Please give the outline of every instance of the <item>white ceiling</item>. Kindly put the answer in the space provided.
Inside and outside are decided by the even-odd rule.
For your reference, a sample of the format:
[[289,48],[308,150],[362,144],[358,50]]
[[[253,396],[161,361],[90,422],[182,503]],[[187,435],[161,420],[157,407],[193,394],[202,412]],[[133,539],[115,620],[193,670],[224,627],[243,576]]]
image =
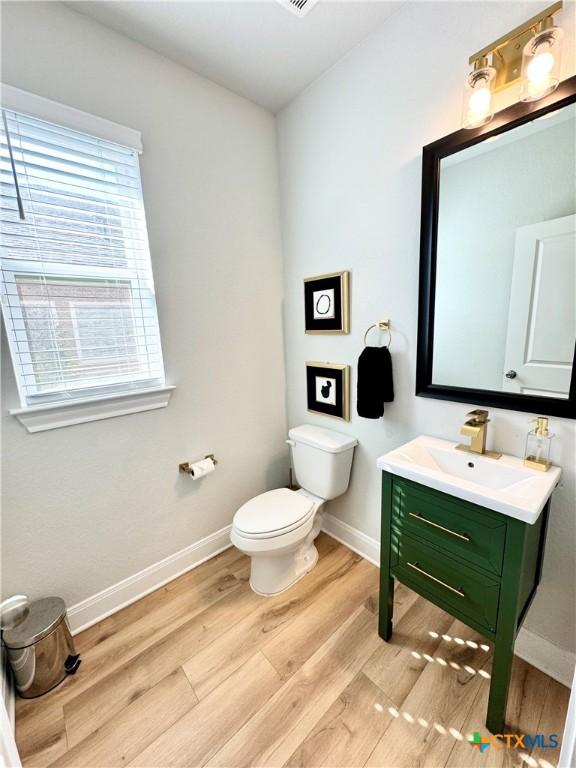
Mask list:
[[66,3],[71,7],[130,37],[173,60],[275,112],[282,108],[309,84],[328,69],[389,16],[402,3],[383,0],[344,2],[329,2],[322,0],[303,18],[298,18],[275,0],[209,0],[145,0],[83,1]]

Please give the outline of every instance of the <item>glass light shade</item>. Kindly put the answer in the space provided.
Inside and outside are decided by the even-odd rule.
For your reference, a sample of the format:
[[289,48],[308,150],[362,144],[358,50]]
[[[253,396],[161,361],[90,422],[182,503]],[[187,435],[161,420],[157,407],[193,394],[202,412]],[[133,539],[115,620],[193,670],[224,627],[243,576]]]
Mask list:
[[524,47],[522,65],[522,81],[520,97],[522,101],[535,101],[554,91],[560,82],[561,44],[563,33],[559,27],[551,27],[536,34]]
[[466,79],[463,103],[462,123],[464,128],[472,129],[488,123],[493,118],[492,99],[492,83],[496,70],[489,66],[485,66],[472,71]]

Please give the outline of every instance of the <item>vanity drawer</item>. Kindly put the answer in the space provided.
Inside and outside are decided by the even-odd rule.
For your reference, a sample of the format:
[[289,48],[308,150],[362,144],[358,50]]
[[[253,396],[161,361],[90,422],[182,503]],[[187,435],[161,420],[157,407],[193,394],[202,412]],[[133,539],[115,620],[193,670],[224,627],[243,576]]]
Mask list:
[[496,628],[500,586],[497,580],[468,568],[458,561],[446,556],[423,541],[405,535],[398,539],[392,536],[391,570],[402,582],[449,612],[456,611],[494,632]]
[[397,536],[407,532],[412,536],[426,541],[449,554],[463,559],[466,563],[496,575],[500,575],[502,570],[506,528],[506,521],[498,514],[440,492],[434,491],[407,480],[394,478],[392,490],[392,530]]

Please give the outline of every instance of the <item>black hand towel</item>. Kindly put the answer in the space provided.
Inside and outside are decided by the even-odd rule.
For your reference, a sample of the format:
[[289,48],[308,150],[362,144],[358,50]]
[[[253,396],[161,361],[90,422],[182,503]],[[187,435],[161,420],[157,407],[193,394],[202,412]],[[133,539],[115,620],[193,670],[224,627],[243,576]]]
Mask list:
[[391,356],[388,347],[365,347],[358,360],[357,386],[357,411],[359,416],[374,419],[382,417],[384,413],[384,402],[393,402],[394,398]]

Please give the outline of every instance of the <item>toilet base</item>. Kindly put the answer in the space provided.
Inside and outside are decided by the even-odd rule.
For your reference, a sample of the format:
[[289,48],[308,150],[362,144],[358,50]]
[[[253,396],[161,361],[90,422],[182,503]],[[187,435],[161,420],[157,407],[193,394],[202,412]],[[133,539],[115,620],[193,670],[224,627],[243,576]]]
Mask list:
[[286,591],[313,569],[317,563],[319,555],[313,542],[304,546],[296,555],[292,552],[282,556],[266,557],[253,556],[251,562],[250,587],[256,594],[267,597],[277,595]]

